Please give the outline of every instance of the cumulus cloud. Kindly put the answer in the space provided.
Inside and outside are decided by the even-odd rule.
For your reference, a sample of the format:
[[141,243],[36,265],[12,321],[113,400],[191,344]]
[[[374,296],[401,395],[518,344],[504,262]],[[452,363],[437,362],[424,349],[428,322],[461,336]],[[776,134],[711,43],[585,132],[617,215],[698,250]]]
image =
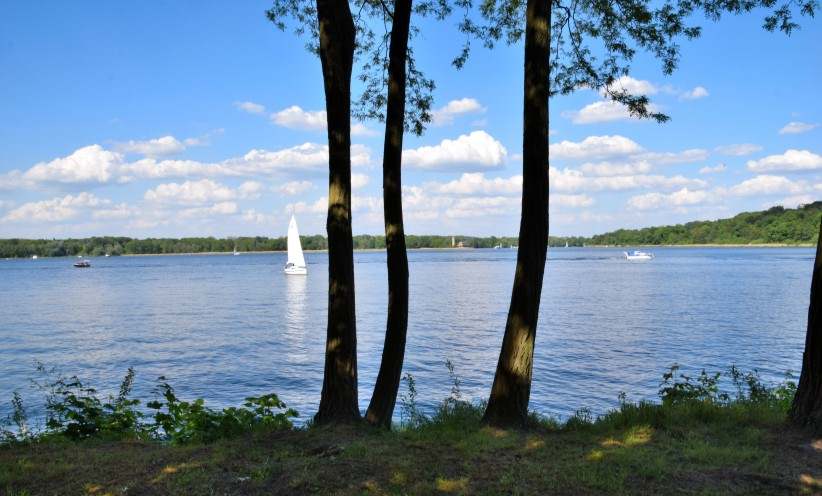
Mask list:
[[274,123],[280,126],[292,129],[309,130],[324,130],[326,127],[326,111],[307,111],[296,105],[294,105],[272,114],[271,119]]
[[203,179],[198,181],[186,181],[182,183],[171,183],[161,184],[156,187],[145,192],[144,199],[149,202],[173,205],[200,205],[210,203],[219,203],[240,198],[253,198],[258,197],[263,188],[261,183],[253,181],[247,181],[235,189],[216,182],[210,179]]
[[370,181],[370,177],[365,174],[353,173],[351,176],[351,183],[352,189],[359,189],[367,185]]
[[706,182],[700,179],[693,179],[678,175],[674,176],[652,175],[602,176],[593,177],[587,176],[581,171],[567,168],[561,170],[550,166],[549,171],[551,189],[555,191],[569,192],[586,191],[592,192],[599,191],[620,191],[624,190],[657,188],[658,189],[669,189],[681,187],[703,188],[707,186]]
[[[610,92],[617,93],[624,91],[634,96],[651,95],[658,93],[658,88],[652,83],[646,80],[641,80],[628,76],[622,76],[607,87]],[[603,91],[600,93],[604,96],[607,92]]]
[[507,154],[507,150],[500,142],[484,131],[479,130],[466,135],[462,135],[453,140],[445,139],[436,145],[403,150],[403,163],[410,167],[429,170],[444,170],[487,169],[500,167]]
[[808,188],[807,184],[802,181],[793,181],[783,176],[765,175],[760,175],[744,181],[730,188],[729,193],[736,196],[770,195],[779,194],[799,194],[805,192]]
[[735,144],[720,146],[714,149],[716,152],[723,155],[734,156],[745,156],[762,150],[762,146],[756,144],[746,143]]
[[101,199],[90,193],[84,192],[74,195],[68,195],[47,200],[25,203],[18,207],[11,210],[4,215],[0,221],[5,222],[59,222],[68,220],[76,217],[83,211],[91,208],[109,205],[111,200]]
[[708,158],[709,154],[707,150],[696,148],[694,149],[688,149],[677,152],[645,152],[634,157],[653,162],[654,164],[663,165],[698,162],[703,161]]
[[580,169],[583,173],[594,176],[613,176],[643,174],[648,173],[652,168],[651,163],[646,160],[631,162],[613,162],[609,161],[593,162],[586,162],[581,165]]
[[244,101],[240,102],[234,102],[234,106],[238,109],[245,112],[253,114],[261,114],[265,113],[265,107],[264,105],[249,101]]
[[471,98],[462,98],[457,100],[453,100],[449,102],[444,106],[431,112],[431,121],[433,125],[438,126],[452,124],[457,116],[467,114],[484,112],[485,108],[475,99]]
[[[146,140],[132,140],[115,145],[116,150],[126,153],[133,153],[149,157],[153,157],[177,154],[185,150],[187,145],[172,136],[164,136],[159,138]],[[198,141],[190,141],[189,143],[198,143]]]
[[35,165],[22,175],[23,180],[35,182],[76,183],[105,183],[111,180],[118,168],[123,162],[124,158],[122,154],[106,150],[99,145],[91,145],[78,149],[67,157],[57,158],[49,162],[42,162]]
[[[587,124],[616,121],[635,118],[630,113],[627,107],[621,103],[611,100],[601,100],[587,105],[577,111],[564,111],[561,116],[571,119],[572,123],[577,124]],[[659,108],[650,103],[647,107],[650,112],[658,112]]]
[[712,167],[710,166],[706,166],[699,169],[699,174],[711,174],[724,172],[726,169],[726,165],[723,163],[721,163]]
[[702,86],[696,86],[691,90],[683,92],[680,96],[681,99],[688,100],[694,100],[704,98],[710,95],[709,94],[708,90]]
[[644,151],[641,146],[628,138],[618,135],[606,136],[590,136],[579,142],[563,141],[549,145],[549,152],[552,158],[565,159],[580,159],[585,160],[607,158],[634,154]]
[[686,187],[679,190],[668,194],[664,194],[657,192],[653,192],[641,195],[633,196],[628,200],[627,204],[629,208],[637,210],[646,210],[675,207],[681,207],[690,206],[703,203],[709,199],[710,195],[707,191],[701,190],[690,190]]
[[463,173],[460,178],[446,183],[431,182],[424,185],[425,189],[433,193],[453,195],[490,195],[494,196],[505,195],[520,195],[522,188],[522,175],[517,175],[507,178],[498,177],[496,178],[486,178],[484,173]]
[[779,132],[780,135],[789,134],[798,134],[808,132],[820,126],[818,123],[808,123],[796,121],[791,121],[780,129]]
[[780,155],[771,155],[758,160],[751,160],[747,162],[747,168],[754,172],[773,172],[777,171],[792,172],[812,171],[822,169],[822,156],[806,150],[790,149]]
[[277,187],[277,191],[285,195],[292,196],[300,194],[305,192],[313,188],[313,182],[302,180],[304,181],[290,181],[285,183],[278,188]]

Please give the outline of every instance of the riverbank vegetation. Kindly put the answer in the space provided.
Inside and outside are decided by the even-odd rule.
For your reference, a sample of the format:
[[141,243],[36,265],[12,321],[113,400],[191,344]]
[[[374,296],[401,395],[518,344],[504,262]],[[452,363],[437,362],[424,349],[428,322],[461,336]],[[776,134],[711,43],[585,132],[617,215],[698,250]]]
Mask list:
[[[689,377],[674,367],[662,377],[659,402],[630,402],[622,394],[618,408],[597,418],[585,409],[563,421],[531,413],[529,430],[505,430],[486,427],[481,421],[485,404],[464,400],[455,375],[451,394],[433,411],[423,412],[417,404],[412,380],[406,375],[408,393],[401,398],[402,424],[391,432],[364,424],[293,428],[286,417],[283,422],[236,423],[240,428],[215,431],[228,409],[205,421],[202,401],[166,400],[180,405],[175,417],[160,417],[165,426],[147,430],[134,427],[156,425],[142,415],[127,390],[134,373],[126,375],[126,392],[109,400],[89,400],[88,388],[74,399],[58,393],[51,411],[74,411],[68,422],[52,424],[48,433],[7,431],[6,444],[0,448],[0,493],[12,495],[55,494],[588,494],[734,494],[813,493],[822,489],[822,443],[784,422],[796,387],[792,382],[764,385],[754,372],[744,373],[732,367],[727,374],[704,373]],[[285,414],[278,403],[273,410],[255,418],[270,418],[274,409]],[[80,422],[86,427],[79,431],[73,426]]]
[[[553,247],[572,246],[635,245],[697,245],[701,244],[732,245],[763,244],[807,245],[816,244],[822,211],[822,200],[793,209],[774,207],[764,211],[740,213],[732,218],[713,221],[697,221],[679,225],[655,227],[633,230],[623,229],[590,237],[549,237],[548,245]],[[0,239],[0,258],[26,258],[36,255],[40,257],[59,256],[84,256],[194,253],[230,252],[236,249],[242,252],[271,251],[286,251],[288,240],[284,237],[271,238],[255,237],[219,238],[207,237],[138,239],[126,237],[97,237],[74,239]],[[518,239],[514,237],[490,237],[425,235],[405,235],[406,244],[409,249],[429,248],[442,249],[460,246],[467,248],[517,247]],[[354,249],[385,249],[385,237],[381,235],[357,235],[352,237]],[[302,247],[307,250],[327,250],[327,240],[323,235],[301,236]]]

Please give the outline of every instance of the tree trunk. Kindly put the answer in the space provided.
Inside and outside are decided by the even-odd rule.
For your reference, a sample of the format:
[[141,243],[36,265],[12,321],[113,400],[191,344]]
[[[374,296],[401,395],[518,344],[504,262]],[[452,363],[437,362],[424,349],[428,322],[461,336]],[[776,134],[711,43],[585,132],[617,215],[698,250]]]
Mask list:
[[822,429],[822,223],[821,221],[812,277],[805,346],[803,357],[802,369],[797,389],[790,412],[790,418],[795,424],[812,426],[816,430]]
[[401,181],[401,160],[405,110],[406,62],[412,0],[395,0],[389,52],[387,105],[383,163],[383,187],[385,234],[387,257],[388,285],[388,308],[385,340],[380,368],[366,418],[372,424],[390,429],[403,366],[408,320],[408,265],[403,220]]
[[329,295],[326,352],[323,385],[319,410],[315,417],[315,423],[346,422],[359,420],[357,370],[355,304],[351,207],[350,112],[350,88],[355,42],[355,29],[348,1],[317,0],[317,12],[319,28],[320,50],[326,100],[328,141],[329,145],[329,185],[327,226],[329,273]]
[[516,272],[506,327],[493,385],[483,420],[488,424],[506,427],[524,427],[527,421],[533,362],[534,346],[547,251],[548,231],[548,152],[549,42],[550,2],[543,0],[528,0],[526,12],[524,100],[523,178],[522,208]]

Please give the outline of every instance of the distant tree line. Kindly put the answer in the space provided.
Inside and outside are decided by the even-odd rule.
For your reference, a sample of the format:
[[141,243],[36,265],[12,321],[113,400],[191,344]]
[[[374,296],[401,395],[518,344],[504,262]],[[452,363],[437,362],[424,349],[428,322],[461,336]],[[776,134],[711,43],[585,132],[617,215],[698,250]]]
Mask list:
[[[127,237],[110,237],[106,236],[74,239],[0,239],[0,258],[26,258],[36,255],[40,257],[83,256],[161,254],[230,252],[235,249],[241,252],[276,251],[287,251],[287,238],[249,237],[225,238],[202,237],[178,238],[156,238],[138,239]],[[512,237],[484,237],[454,236],[454,243],[466,248],[492,248],[496,246],[508,247],[516,246],[517,240]],[[406,239],[407,248],[452,248],[452,236],[408,235]],[[353,236],[354,249],[385,249],[385,237],[381,235],[364,235]],[[301,242],[304,250],[326,250],[328,246],[326,237],[318,235],[301,236]]]
[[622,229],[592,237],[584,243],[591,245],[625,245],[718,244],[761,244],[765,243],[808,244],[816,243],[822,210],[822,200],[792,209],[787,209],[780,206],[773,207],[765,211],[741,213],[731,218],[714,221],[699,221],[671,226],[653,227],[634,230]]
[[[817,242],[818,229],[822,215],[822,200],[793,209],[776,206],[765,211],[741,213],[732,218],[713,221],[697,221],[678,225],[654,227],[632,230],[622,229],[590,237],[549,237],[548,246],[563,247],[566,243],[571,247],[613,245],[726,244],[759,244],[763,243],[812,244]],[[26,258],[36,254],[40,257],[160,254],[230,252],[236,249],[242,252],[271,251],[286,251],[287,238],[252,237],[220,238],[209,237],[136,239],[127,237],[106,237],[73,239],[0,239],[0,258]],[[405,235],[406,245],[409,249],[432,248],[452,248],[452,242],[466,248],[516,247],[519,241],[514,237],[491,237],[423,235]],[[353,236],[353,249],[386,249],[385,236],[364,234]],[[302,247],[307,250],[327,250],[327,238],[319,235],[301,236]]]

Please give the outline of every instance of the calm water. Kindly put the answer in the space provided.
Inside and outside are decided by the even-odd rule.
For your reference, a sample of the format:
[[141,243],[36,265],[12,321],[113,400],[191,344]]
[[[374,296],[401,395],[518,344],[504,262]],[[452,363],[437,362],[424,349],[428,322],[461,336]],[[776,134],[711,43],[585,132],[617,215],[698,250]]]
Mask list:
[[[165,375],[183,398],[204,397],[212,407],[239,404],[245,396],[275,391],[306,418],[316,410],[321,386],[326,314],[326,253],[308,253],[309,277],[286,277],[281,271],[286,255],[114,257],[93,259],[91,270],[73,269],[73,259],[0,260],[0,417],[8,413],[11,391],[20,390],[31,403],[41,398],[27,383],[35,376],[35,359],[89,382],[104,391],[114,391],[129,365],[137,369],[136,395],[149,399],[156,376]],[[627,263],[616,249],[570,249],[550,250],[536,350],[532,407],[542,412],[564,416],[583,406],[599,413],[615,405],[620,390],[633,399],[655,397],[661,373],[675,361],[687,369],[723,369],[732,364],[759,369],[765,379],[777,380],[800,368],[813,256],[812,249],[657,249],[651,263]],[[429,407],[449,393],[450,385],[444,360],[452,360],[468,398],[484,398],[489,390],[504,327],[516,255],[512,250],[411,251],[411,301],[405,370],[415,376],[422,405]],[[383,252],[361,252],[355,258],[361,408],[365,410],[380,362],[386,310],[386,272]]]

